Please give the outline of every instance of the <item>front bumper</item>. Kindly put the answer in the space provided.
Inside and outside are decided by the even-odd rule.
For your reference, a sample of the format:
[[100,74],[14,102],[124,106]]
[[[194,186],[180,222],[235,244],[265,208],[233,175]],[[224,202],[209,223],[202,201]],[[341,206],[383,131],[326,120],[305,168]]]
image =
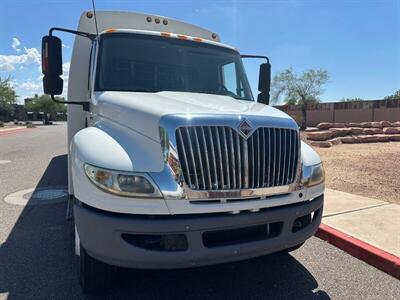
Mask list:
[[[313,235],[321,222],[324,194],[312,200],[285,206],[269,208],[258,212],[233,215],[225,214],[212,214],[168,216],[144,216],[110,213],[85,206],[75,205],[74,210],[75,220],[82,246],[92,257],[109,264],[124,267],[147,269],[163,269],[184,268],[222,263],[246,259],[268,254],[298,245]],[[259,225],[280,223],[280,227],[273,236],[209,247],[205,243],[205,236],[209,233],[226,232],[226,236],[237,229],[255,227]],[[150,250],[135,246],[123,239],[122,234],[139,235],[143,234],[150,235],[154,234],[161,235],[184,235],[187,240],[187,250],[174,252]],[[303,229],[293,232],[293,226],[296,220],[310,214],[314,215]]]

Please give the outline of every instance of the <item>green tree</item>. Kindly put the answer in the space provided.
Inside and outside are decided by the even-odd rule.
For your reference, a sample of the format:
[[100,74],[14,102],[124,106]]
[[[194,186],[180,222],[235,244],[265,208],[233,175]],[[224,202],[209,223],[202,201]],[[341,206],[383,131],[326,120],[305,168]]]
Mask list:
[[385,100],[398,99],[400,99],[400,90],[395,91],[392,95],[391,95],[384,97]]
[[275,75],[272,82],[272,95],[271,99],[273,103],[277,103],[281,100],[288,104],[297,104],[301,106],[302,116],[302,120],[301,129],[305,129],[307,122],[307,106],[310,104],[319,103],[321,95],[324,91],[322,87],[329,79],[329,75],[327,71],[323,69],[316,69],[318,70],[311,69],[299,74],[295,73],[292,68],[289,68]]
[[8,116],[13,114],[14,110],[13,106],[16,102],[17,95],[11,84],[11,77],[4,79],[3,80],[0,76],[0,116],[3,116],[3,118],[8,118]]
[[[44,94],[40,96],[39,97],[36,93],[35,96],[26,101],[25,108],[29,111],[39,112],[43,112],[44,113],[44,117],[47,121],[47,114],[53,115],[57,112],[66,112],[66,105],[59,103],[54,102],[49,95]],[[64,101],[64,98],[60,97],[56,97],[57,100]]]

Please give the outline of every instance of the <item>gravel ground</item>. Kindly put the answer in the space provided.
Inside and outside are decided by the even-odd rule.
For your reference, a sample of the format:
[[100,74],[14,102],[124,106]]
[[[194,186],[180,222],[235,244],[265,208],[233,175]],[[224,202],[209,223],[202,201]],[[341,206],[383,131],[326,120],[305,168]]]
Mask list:
[[324,163],[326,174],[326,183],[328,188],[374,198],[394,203],[400,204],[400,142],[390,142],[388,143],[350,144],[336,145],[330,148],[314,148],[320,155]]

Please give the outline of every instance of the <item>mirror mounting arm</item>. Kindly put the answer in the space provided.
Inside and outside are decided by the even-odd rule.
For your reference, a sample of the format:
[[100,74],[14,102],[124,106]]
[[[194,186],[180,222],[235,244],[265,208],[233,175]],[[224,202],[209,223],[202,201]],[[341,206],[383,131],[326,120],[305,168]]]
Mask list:
[[[49,31],[49,36],[53,36],[53,31],[58,31],[70,33],[80,36],[88,38],[92,41],[93,41],[98,37],[96,36],[98,35],[85,32],[72,30],[63,28],[56,27],[52,27]],[[89,102],[83,101],[61,101],[56,99],[54,95],[55,94],[50,94],[52,101],[63,104],[69,104],[82,105],[83,110],[85,111],[89,111],[89,106],[90,108]]]
[[53,94],[50,95],[53,102],[64,104],[71,104],[82,105],[84,111],[89,111],[89,102],[70,101],[63,101],[57,100]]
[[53,31],[58,31],[65,32],[77,35],[88,38],[93,41],[94,40],[97,38],[96,34],[89,33],[85,32],[72,30],[63,28],[55,27],[51,27],[49,31],[49,36],[52,36]]
[[255,58],[266,59],[268,64],[269,62],[270,64],[270,61],[268,57],[267,56],[253,55],[241,55],[242,58]]

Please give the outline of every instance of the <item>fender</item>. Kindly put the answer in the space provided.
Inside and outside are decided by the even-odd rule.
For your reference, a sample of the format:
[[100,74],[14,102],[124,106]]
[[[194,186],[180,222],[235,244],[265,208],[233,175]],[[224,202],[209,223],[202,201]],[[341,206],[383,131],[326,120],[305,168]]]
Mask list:
[[[320,157],[314,149],[310,146],[304,142],[302,140],[301,145],[301,159],[303,166],[310,166],[314,165],[319,164],[322,162]],[[325,183],[324,183],[311,187],[307,187],[306,190],[306,199],[313,199],[319,196],[324,193],[325,187]]]
[[73,160],[77,159],[81,162],[108,169],[131,172],[161,172],[164,166],[160,143],[153,140],[139,133],[128,128],[112,122],[102,121],[98,121],[94,127],[89,127],[79,131],[73,138],[70,145],[72,158]]
[[87,177],[84,170],[84,163],[88,163],[100,167],[114,170],[130,172],[160,172],[164,167],[160,144],[153,140],[123,126],[113,124],[104,122],[97,122],[94,127],[90,127],[80,130],[73,138],[70,145],[71,165],[71,169],[73,181],[73,190],[75,198],[88,205],[103,210],[121,213],[140,214],[167,215],[169,212],[164,199],[157,198],[144,200],[139,198],[123,197],[105,192],[94,185]]
[[321,163],[321,158],[313,148],[307,144],[305,142],[301,141],[301,160],[304,166],[309,166],[315,165]]

